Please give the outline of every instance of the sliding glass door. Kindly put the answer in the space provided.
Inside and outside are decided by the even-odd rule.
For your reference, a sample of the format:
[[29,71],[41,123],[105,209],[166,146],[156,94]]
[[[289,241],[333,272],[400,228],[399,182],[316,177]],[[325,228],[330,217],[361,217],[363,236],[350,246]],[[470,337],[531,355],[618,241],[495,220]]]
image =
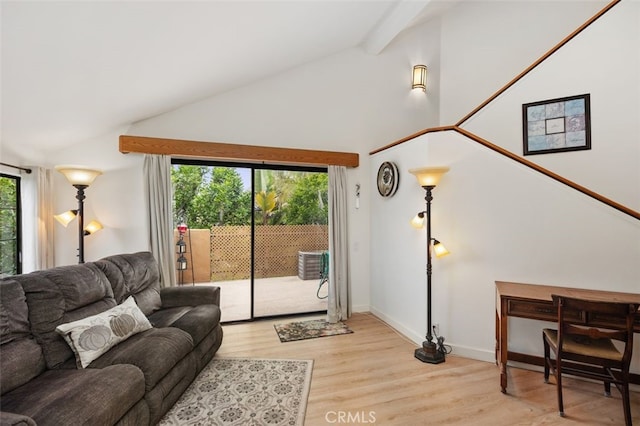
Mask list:
[[326,310],[327,284],[323,284],[321,289],[323,253],[328,249],[328,204],[327,193],[328,181],[326,172],[262,169],[255,169],[254,174],[254,198],[255,202],[254,217],[254,316],[260,317],[319,311]]
[[[328,266],[327,193],[327,175],[325,170],[303,168],[291,169],[224,163],[183,162],[174,166],[171,174],[174,187],[174,219],[177,225],[183,223],[189,228],[182,238],[188,243],[186,270],[180,272],[178,282],[184,285],[215,285],[221,288],[222,321],[226,322],[281,315],[326,311],[327,286],[325,277]],[[176,232],[176,245],[181,237]]]
[[174,164],[172,171],[172,180],[174,188],[174,221],[177,228],[181,223],[188,229],[181,235],[176,231],[176,244],[182,244],[182,248],[176,250],[176,260],[183,269],[178,271],[177,282],[181,285],[218,285],[221,289],[221,298],[224,305],[223,314],[223,321],[234,321],[250,319],[252,315],[251,308],[251,271],[252,265],[251,246],[252,201],[251,190],[251,168],[231,167],[202,163]]

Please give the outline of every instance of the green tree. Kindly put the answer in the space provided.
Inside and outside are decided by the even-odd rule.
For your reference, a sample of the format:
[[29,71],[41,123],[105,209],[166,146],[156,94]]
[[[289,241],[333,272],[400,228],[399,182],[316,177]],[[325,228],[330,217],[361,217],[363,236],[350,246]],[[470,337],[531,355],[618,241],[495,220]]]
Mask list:
[[250,193],[243,189],[242,179],[235,169],[226,167],[216,167],[181,165],[172,168],[172,181],[174,185],[174,219],[177,223],[184,220],[190,228],[208,229],[216,225],[241,225],[250,223],[251,206]]
[[328,224],[328,175],[325,173],[308,173],[297,180],[296,185],[288,201],[285,212],[286,224]]
[[0,277],[7,275],[13,275],[17,273],[16,255],[17,251],[17,202],[17,187],[15,179],[0,177]]
[[[174,185],[174,219],[176,224],[183,220],[192,228],[202,228],[207,229],[217,225],[250,225],[251,215],[251,193],[244,190],[241,176],[234,168],[180,165],[172,167],[172,181]],[[326,173],[304,172],[280,170],[258,170],[256,176],[256,185],[260,184],[261,189],[256,189],[255,202],[256,222],[264,224],[327,224],[328,203],[327,198],[328,177]]]
[[207,173],[208,167],[204,166],[178,165],[171,168],[171,177],[174,188],[174,223],[177,224],[183,221],[190,223],[189,213],[192,207],[192,202],[204,184],[204,179]]
[[250,223],[251,208],[250,193],[244,190],[241,177],[233,168],[223,167],[213,167],[208,178],[208,183],[201,188],[192,201],[189,213],[190,227],[195,228],[209,228],[215,225],[245,225]]
[[267,225],[270,217],[278,205],[278,197],[274,191],[261,191],[257,193],[256,192],[255,197],[256,208],[262,215],[262,224]]

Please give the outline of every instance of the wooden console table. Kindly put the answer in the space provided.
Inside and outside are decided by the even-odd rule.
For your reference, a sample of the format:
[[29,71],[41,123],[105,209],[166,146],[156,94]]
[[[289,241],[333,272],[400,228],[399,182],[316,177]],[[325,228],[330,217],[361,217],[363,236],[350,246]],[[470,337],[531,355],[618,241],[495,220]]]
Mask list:
[[[507,382],[507,364],[508,360],[544,366],[544,361],[542,357],[508,351],[508,316],[557,322],[557,310],[553,305],[551,294],[556,294],[571,297],[596,300],[640,303],[640,294],[603,291],[506,282],[496,281],[496,350],[496,362],[500,368],[500,384],[502,392],[506,394]],[[575,312],[573,315],[577,323],[596,326],[607,326],[607,318],[586,318],[583,312]],[[640,309],[636,316],[634,330],[640,334]],[[635,373],[632,377],[632,383],[640,384],[640,376]],[[542,347],[542,337],[540,337],[540,344]]]

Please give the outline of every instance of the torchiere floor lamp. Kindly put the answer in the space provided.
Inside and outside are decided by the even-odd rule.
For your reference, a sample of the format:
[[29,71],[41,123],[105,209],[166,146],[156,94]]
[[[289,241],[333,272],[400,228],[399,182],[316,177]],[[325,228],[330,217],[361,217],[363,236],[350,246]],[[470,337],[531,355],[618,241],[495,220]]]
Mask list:
[[426,193],[425,199],[426,203],[426,210],[418,213],[411,222],[414,227],[421,228],[426,218],[427,254],[427,263],[426,267],[427,281],[427,329],[426,340],[423,342],[422,347],[415,350],[415,357],[421,361],[434,364],[445,362],[445,356],[444,351],[440,350],[437,344],[433,342],[432,327],[432,299],[431,295],[432,291],[432,249],[438,257],[448,254],[448,252],[441,243],[431,236],[431,203],[433,199],[432,192],[433,188],[437,185],[441,178],[449,169],[448,167],[435,167],[430,168],[411,169],[409,172],[415,175],[420,185],[425,189]]
[[[84,198],[85,200],[84,190],[94,181],[96,177],[103,173],[101,171],[78,166],[56,166],[55,169],[63,174],[67,179],[77,190],[76,198],[78,201],[78,207],[77,211],[72,211],[78,219],[78,252],[79,264],[84,263],[84,242],[85,230],[83,221],[84,213]],[[88,229],[87,233],[93,232]],[[95,221],[89,224],[94,225]]]

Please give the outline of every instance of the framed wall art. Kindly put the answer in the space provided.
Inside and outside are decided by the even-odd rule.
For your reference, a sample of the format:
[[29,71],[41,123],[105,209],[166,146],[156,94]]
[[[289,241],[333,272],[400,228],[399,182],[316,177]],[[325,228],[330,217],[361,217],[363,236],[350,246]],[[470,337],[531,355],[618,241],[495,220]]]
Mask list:
[[591,149],[590,112],[590,94],[573,96],[524,104],[522,105],[524,155],[540,154]]

